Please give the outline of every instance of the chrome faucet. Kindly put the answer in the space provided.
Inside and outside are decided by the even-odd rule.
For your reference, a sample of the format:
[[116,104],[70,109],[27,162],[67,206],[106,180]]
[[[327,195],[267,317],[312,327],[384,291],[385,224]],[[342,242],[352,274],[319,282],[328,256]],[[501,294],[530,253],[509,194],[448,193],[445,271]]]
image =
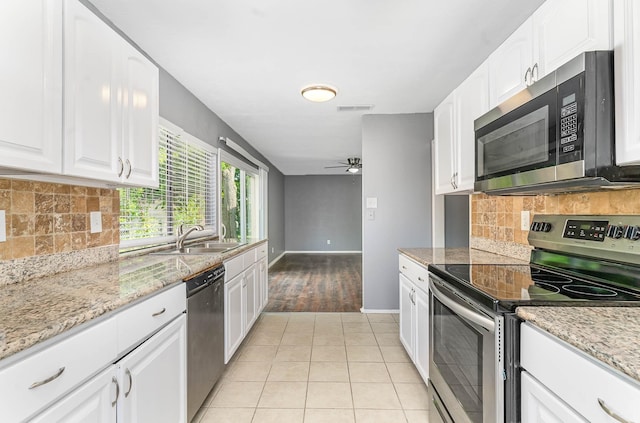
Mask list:
[[183,222],[178,228],[177,232],[176,249],[181,250],[184,248],[184,242],[187,237],[191,232],[204,230],[204,227],[201,225],[195,225],[189,228],[185,231]]

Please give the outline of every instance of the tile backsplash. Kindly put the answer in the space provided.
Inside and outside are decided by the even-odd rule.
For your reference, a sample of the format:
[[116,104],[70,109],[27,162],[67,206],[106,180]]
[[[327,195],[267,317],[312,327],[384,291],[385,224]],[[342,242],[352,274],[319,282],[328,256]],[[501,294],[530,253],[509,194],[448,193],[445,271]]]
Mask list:
[[[484,245],[492,245],[500,248],[510,245],[528,246],[527,238],[528,230],[520,230],[521,216],[521,211],[531,211],[531,219],[536,214],[640,214],[640,189],[604,191],[546,196],[490,196],[483,194],[472,195],[471,208],[471,227],[472,245],[480,243]],[[504,250],[492,251],[504,255]]]
[[[6,242],[0,242],[0,260],[18,259],[28,257],[70,252],[92,248],[119,244],[119,192],[114,189],[102,189],[52,183],[25,181],[13,179],[0,179],[0,210],[5,210],[6,218],[5,226],[7,238]],[[102,232],[90,234],[90,215],[91,211],[100,211],[102,215]]]

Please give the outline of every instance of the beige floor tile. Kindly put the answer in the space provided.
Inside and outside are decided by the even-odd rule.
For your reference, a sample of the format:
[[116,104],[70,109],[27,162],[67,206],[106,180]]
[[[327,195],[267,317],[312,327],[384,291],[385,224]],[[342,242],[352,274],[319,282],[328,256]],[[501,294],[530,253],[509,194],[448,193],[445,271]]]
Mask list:
[[304,419],[304,409],[279,409],[257,408],[252,423],[303,423]]
[[314,345],[312,349],[311,361],[335,362],[342,361],[346,361],[346,355],[344,346],[319,346]]
[[276,354],[278,347],[276,346],[246,346],[241,350],[238,360],[239,362],[244,361],[263,361],[271,362],[274,358]]
[[375,333],[375,337],[377,341],[380,346],[401,346],[398,333]]
[[353,323],[358,322],[367,322],[369,321],[367,315],[359,312],[348,312],[344,313],[341,313],[341,318],[343,323],[347,323],[349,322]]
[[391,382],[385,363],[349,362],[349,366],[350,382],[371,382],[386,383]]
[[313,339],[313,346],[319,345],[324,346],[340,346],[345,345],[345,339],[343,333],[337,334],[321,334],[315,333]]
[[345,345],[357,345],[374,346],[378,345],[377,341],[373,333],[345,333]]
[[230,381],[253,381],[264,382],[269,374],[271,366],[271,362],[262,362],[240,361],[235,363],[229,373],[225,375],[225,380]]
[[380,349],[385,362],[411,362],[411,360],[402,346],[381,346]]
[[305,423],[355,423],[354,413],[352,409],[313,409],[307,408],[305,411]]
[[406,418],[408,423],[429,423],[429,410],[404,410]]
[[283,312],[276,312],[272,313],[262,313],[260,317],[260,323],[280,323],[284,322],[284,323],[288,322],[291,313]]
[[343,331],[342,324],[338,323],[328,323],[324,324],[316,324],[314,331],[314,335],[322,335],[339,336],[343,336]]
[[269,381],[296,381],[305,382],[308,380],[309,372],[309,361],[303,362],[274,362],[267,379]]
[[343,329],[344,333],[371,333],[372,331],[371,326],[367,320],[363,322],[343,322]]
[[285,332],[285,333],[281,340],[280,345],[305,345],[309,346],[312,345],[313,336],[312,332],[305,333],[299,332]]
[[318,313],[317,312],[315,322],[316,320],[316,326],[317,324],[328,323],[341,323],[342,321],[340,313]]
[[285,330],[285,333],[313,333],[314,329],[315,323],[314,321],[309,321],[305,322],[289,322]]
[[289,361],[301,362],[310,360],[311,352],[311,346],[288,345],[281,345],[278,349],[276,356],[275,355],[274,361],[278,362]]
[[414,384],[408,383],[397,383],[395,385],[396,391],[403,408],[407,410],[411,409],[418,410],[427,410],[429,407],[429,400],[427,386],[423,383]]
[[383,358],[380,351],[380,348],[376,346],[347,346],[347,356],[349,361],[363,362],[383,362]]
[[392,323],[396,322],[394,318],[394,314],[388,313],[368,313],[367,316],[370,323],[374,323],[374,322],[378,323],[382,322],[383,323]]
[[219,380],[214,386],[203,403],[203,406],[205,406],[209,407],[213,401],[214,398],[226,382],[225,380]]
[[207,412],[208,410],[208,408],[204,406],[202,406],[197,412],[194,416],[191,422],[192,423],[199,423],[203,420],[202,419]]
[[323,408],[336,409],[345,408],[349,409],[353,408],[353,404],[351,394],[351,388],[349,383],[329,382],[309,382],[306,404],[306,408]]
[[352,383],[351,385],[353,394],[354,408],[359,409],[401,409],[401,404],[396,394],[393,384],[389,383]]
[[415,367],[413,363],[397,363],[387,362],[386,365],[391,378],[394,383],[424,383],[420,375]]
[[399,334],[399,328],[398,323],[392,322],[390,323],[371,323],[372,330],[377,334],[378,333],[393,333],[397,335]]
[[[355,409],[356,423],[406,423],[405,415],[402,410],[379,410]],[[429,423],[425,421],[421,423]]]
[[211,407],[231,407],[235,408],[242,407],[256,407],[260,398],[264,384],[263,382],[225,382],[220,388],[220,389],[214,397],[211,403]]
[[312,312],[293,312],[295,313],[290,313],[289,318],[289,322],[315,322],[317,314],[318,313]]
[[[198,423],[251,423],[255,410],[254,408],[208,408],[204,416]],[[191,423],[196,423],[195,419]]]
[[260,323],[260,322],[255,324],[252,330],[256,333],[277,333],[281,334],[284,333],[287,323],[285,322],[270,322]]
[[400,321],[400,314],[398,313],[394,314],[393,313],[393,317],[395,321],[399,323]]
[[266,383],[258,404],[258,408],[304,408],[305,404],[307,382],[266,382]]
[[258,332],[253,335],[248,341],[248,345],[259,346],[275,346],[279,345],[283,336],[282,332]]
[[347,364],[344,360],[341,362],[310,362],[309,381],[324,382],[350,382],[349,374]]

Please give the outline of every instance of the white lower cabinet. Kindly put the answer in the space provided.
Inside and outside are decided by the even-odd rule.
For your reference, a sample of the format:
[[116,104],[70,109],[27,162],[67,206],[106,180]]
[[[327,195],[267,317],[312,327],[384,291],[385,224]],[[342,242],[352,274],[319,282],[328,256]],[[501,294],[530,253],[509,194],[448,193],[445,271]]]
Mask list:
[[258,270],[258,281],[259,289],[258,287],[259,295],[259,309],[263,310],[266,306],[268,302],[268,288],[269,290],[268,281],[268,261],[266,257],[259,261]]
[[224,293],[225,302],[224,306],[225,310],[225,316],[224,320],[225,328],[225,363],[229,363],[228,362],[241,343],[244,337],[243,315],[244,305],[243,275],[239,275],[228,282],[225,282]]
[[256,320],[259,313],[258,290],[256,272],[256,265],[254,264],[244,272],[244,281],[243,288],[245,292],[246,307],[245,308],[245,323],[247,332],[253,325]]
[[426,268],[400,254],[399,260],[400,264],[399,284],[400,290],[400,340],[424,381],[428,382],[429,354],[429,310],[428,283],[428,272]]
[[586,423],[586,420],[581,417],[577,413],[550,391],[537,381],[527,372],[522,372],[521,377],[521,416],[523,422],[536,423]]

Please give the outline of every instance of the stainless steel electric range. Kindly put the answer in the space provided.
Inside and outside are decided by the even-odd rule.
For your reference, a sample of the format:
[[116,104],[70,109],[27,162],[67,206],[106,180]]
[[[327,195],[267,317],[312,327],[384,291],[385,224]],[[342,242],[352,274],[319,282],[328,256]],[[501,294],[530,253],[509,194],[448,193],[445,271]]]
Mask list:
[[433,264],[429,266],[430,276],[430,393],[433,404],[430,411],[430,422],[481,423],[518,422],[520,417],[519,338],[520,321],[515,314],[516,307],[525,305],[566,306],[640,306],[640,216],[536,215],[530,229],[529,242],[534,247],[529,265]]

